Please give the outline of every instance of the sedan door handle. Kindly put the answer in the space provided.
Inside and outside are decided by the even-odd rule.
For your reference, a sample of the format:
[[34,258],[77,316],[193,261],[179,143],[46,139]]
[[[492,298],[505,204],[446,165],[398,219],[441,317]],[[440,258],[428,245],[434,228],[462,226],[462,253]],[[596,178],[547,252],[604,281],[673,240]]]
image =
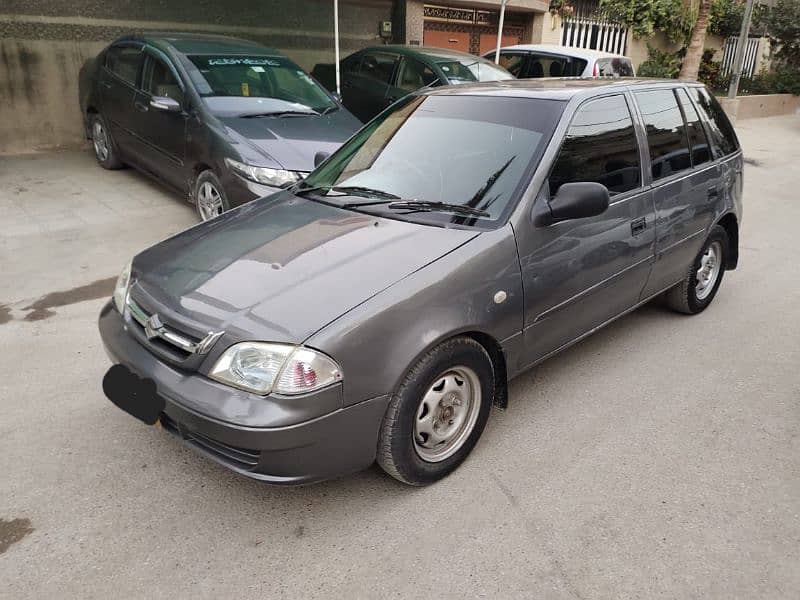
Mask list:
[[631,232],[633,236],[636,236],[644,231],[647,227],[646,222],[646,218],[642,217],[634,220],[631,223]]
[[141,112],[148,112],[149,108],[147,105],[141,102],[137,101],[136,103],[135,101],[135,108]]

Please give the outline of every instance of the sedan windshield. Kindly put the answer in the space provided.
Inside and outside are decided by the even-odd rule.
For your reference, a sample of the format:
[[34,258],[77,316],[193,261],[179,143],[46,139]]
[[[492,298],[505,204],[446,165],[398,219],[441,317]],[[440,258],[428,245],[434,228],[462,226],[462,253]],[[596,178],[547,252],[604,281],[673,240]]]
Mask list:
[[295,189],[297,193],[362,211],[379,213],[389,217],[445,225],[451,223],[484,227],[496,226],[512,209],[539,160],[563,110],[564,102],[542,99],[478,96],[424,95],[410,96],[373,120]]
[[448,79],[451,84],[498,81],[514,79],[513,75],[503,68],[496,65],[484,59],[463,59],[461,60],[441,61],[437,63]]
[[316,112],[321,112],[336,106],[327,93],[308,75],[298,66],[286,58],[269,56],[230,56],[190,55],[189,59],[197,70],[191,69],[190,74],[201,96],[210,97],[243,97],[276,99],[296,105],[304,106]]

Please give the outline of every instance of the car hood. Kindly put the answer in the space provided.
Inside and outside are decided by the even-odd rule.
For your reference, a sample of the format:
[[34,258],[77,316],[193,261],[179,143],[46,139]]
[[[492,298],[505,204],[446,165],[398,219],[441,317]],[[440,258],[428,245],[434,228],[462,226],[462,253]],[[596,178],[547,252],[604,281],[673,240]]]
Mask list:
[[224,330],[235,339],[300,343],[327,324],[398,281],[474,238],[479,232],[463,229],[450,229],[383,218],[346,210],[294,196],[288,191],[253,202],[213,220],[194,227],[139,254],[134,262],[132,295],[145,297],[146,304],[164,309],[167,315],[188,323],[199,331]]
[[345,109],[340,109],[327,115],[295,115],[279,117],[252,117],[220,116],[219,119],[227,129],[229,135],[239,143],[244,160],[263,166],[274,166],[293,171],[308,172],[313,171],[315,155],[320,152],[332,153],[337,149],[360,128],[361,123]]

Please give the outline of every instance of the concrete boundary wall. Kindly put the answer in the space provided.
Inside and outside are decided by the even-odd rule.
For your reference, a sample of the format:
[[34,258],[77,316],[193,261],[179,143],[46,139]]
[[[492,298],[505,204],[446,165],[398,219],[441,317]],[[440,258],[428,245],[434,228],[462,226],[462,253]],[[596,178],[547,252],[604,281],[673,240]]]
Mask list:
[[732,121],[793,114],[800,112],[800,97],[789,94],[774,94],[770,95],[761,95],[739,96],[732,100],[725,98],[718,99]]

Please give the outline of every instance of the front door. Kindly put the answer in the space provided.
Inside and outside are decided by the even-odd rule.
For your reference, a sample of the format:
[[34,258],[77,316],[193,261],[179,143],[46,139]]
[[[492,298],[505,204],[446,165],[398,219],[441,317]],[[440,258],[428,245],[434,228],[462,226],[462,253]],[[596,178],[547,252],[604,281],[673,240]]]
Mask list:
[[560,186],[566,183],[590,181],[604,184],[610,192],[610,207],[602,214],[594,217],[558,222],[545,227],[530,226],[526,231],[516,231],[522,268],[525,302],[524,331],[525,357],[523,367],[538,361],[637,304],[651,268],[654,243],[654,211],[651,193],[642,186],[642,157],[629,107],[629,98],[620,93],[586,101],[576,111],[546,183],[536,201],[535,212],[546,208],[546,202],[557,194]]
[[394,80],[398,56],[390,53],[368,51],[363,54],[357,70],[349,71],[343,82],[342,93],[344,105],[358,118],[363,122],[370,120],[379,113],[387,106],[389,90]]
[[[187,177],[185,170],[185,158],[187,110],[185,94],[176,76],[163,60],[147,53],[143,72],[141,88],[138,90],[134,104],[136,115],[135,131],[141,151],[141,161],[146,168],[176,187],[184,188]],[[153,107],[150,103],[153,97],[168,97],[180,102],[182,109],[178,112],[167,112]]]

